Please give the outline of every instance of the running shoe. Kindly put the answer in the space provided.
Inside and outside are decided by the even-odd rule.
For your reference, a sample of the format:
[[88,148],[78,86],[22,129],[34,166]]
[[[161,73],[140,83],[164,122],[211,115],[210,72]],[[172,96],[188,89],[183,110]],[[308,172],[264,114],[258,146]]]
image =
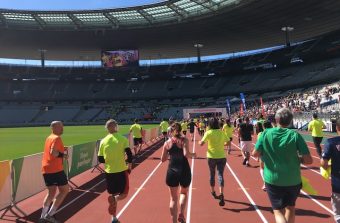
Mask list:
[[186,221],[183,214],[181,212],[178,216],[178,222],[182,223],[186,223]]
[[219,197],[220,202],[219,200],[219,206],[224,206],[225,205],[224,196],[222,193]]
[[44,218],[45,222],[52,223],[60,223],[60,221],[58,221],[55,217],[48,215],[47,214]]
[[220,197],[217,196],[215,191],[213,191],[212,193],[211,191],[211,195],[215,198],[213,199],[218,199]]
[[114,218],[111,223],[120,223],[120,221],[116,218]]

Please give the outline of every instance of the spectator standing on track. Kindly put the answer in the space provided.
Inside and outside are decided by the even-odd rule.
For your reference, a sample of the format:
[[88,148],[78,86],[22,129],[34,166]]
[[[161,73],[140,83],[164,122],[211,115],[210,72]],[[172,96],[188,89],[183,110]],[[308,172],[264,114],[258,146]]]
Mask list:
[[[162,162],[165,162],[170,155],[169,166],[167,172],[166,179],[166,183],[169,188],[170,194],[170,212],[173,223],[177,223],[177,220],[182,223],[185,223],[184,213],[186,205],[188,188],[191,182],[191,171],[189,163],[187,158],[194,158],[197,154],[189,152],[189,146],[188,139],[181,135],[181,126],[178,122],[171,125],[171,137],[164,143],[161,159]],[[179,202],[179,213],[177,216],[178,210],[178,200]],[[178,197],[178,191],[180,194]]]
[[329,168],[328,167],[328,161],[331,160],[331,179],[332,191],[331,200],[333,212],[335,213],[334,220],[335,218],[335,222],[340,223],[340,118],[338,118],[336,122],[336,128],[338,136],[331,138],[327,139],[324,146],[324,151],[322,155],[321,164],[321,166],[325,169]]
[[[223,175],[226,162],[226,154],[224,148],[225,143],[230,141],[229,137],[220,129],[219,122],[218,118],[210,118],[208,126],[209,126],[209,130],[205,133],[203,137],[199,143],[202,146],[206,142],[208,142],[208,147],[207,154],[208,164],[210,172],[210,179],[211,193],[215,199],[219,198],[219,205],[223,207],[225,203],[224,198],[224,179]],[[215,174],[217,168],[219,188],[220,195],[217,197],[215,190]]]
[[[63,167],[63,160],[68,158],[67,150],[64,146],[61,137],[63,133],[63,123],[60,121],[53,121],[50,125],[52,132],[47,138],[45,142],[43,157],[42,162],[42,172],[43,176],[48,192],[44,200],[41,216],[39,220],[40,223],[46,222],[55,223],[60,222],[55,219],[54,215],[64,199],[67,195],[69,191],[68,181],[65,173]],[[57,189],[59,190],[59,194],[55,197]]]
[[[108,131],[108,135],[101,140],[98,153],[98,160],[100,163],[104,163],[105,169],[105,174],[107,185],[107,192],[110,194],[108,198],[109,207],[108,210],[109,214],[112,215],[112,223],[120,223],[116,216],[117,202],[126,198],[128,194],[129,190],[129,175],[132,169],[132,155],[127,138],[118,133],[118,124],[115,120],[111,119],[107,121],[105,126]],[[125,160],[125,156],[127,156],[127,160]]]
[[163,118],[163,120],[160,124],[161,130],[162,133],[164,138],[164,143],[167,139],[167,133],[168,135],[167,131],[169,126],[169,124],[166,118]]
[[229,138],[230,139],[227,143],[227,149],[229,155],[231,151],[231,143],[233,135],[234,129],[234,128],[231,123],[230,120],[231,119],[226,119],[226,123],[223,125],[222,129],[226,134]]
[[247,116],[245,119],[245,122],[240,124],[239,128],[238,133],[240,140],[240,146],[242,151],[242,155],[244,159],[242,164],[248,166],[250,166],[249,161],[250,157],[250,153],[253,146],[252,145],[252,136],[254,133],[254,128],[252,124],[250,124],[249,119]]
[[138,119],[136,119],[135,118],[134,123],[130,128],[130,134],[132,133],[134,144],[134,148],[133,146],[135,156],[141,151],[143,142],[142,135],[142,127],[139,123],[138,125]]
[[318,116],[315,112],[313,115],[313,119],[308,125],[308,131],[311,131],[312,133],[313,142],[317,150],[319,157],[321,157],[322,153],[321,143],[323,138],[323,133],[322,129],[326,127],[323,121],[319,119],[318,120]]
[[256,144],[252,155],[259,158],[259,155],[264,163],[264,179],[267,192],[273,210],[276,223],[295,223],[295,203],[302,187],[301,177],[300,164],[311,164],[313,161],[306,143],[300,134],[293,130],[286,128],[292,123],[293,115],[290,110],[286,108],[282,108],[277,111],[275,118],[278,127],[269,129],[263,132]]

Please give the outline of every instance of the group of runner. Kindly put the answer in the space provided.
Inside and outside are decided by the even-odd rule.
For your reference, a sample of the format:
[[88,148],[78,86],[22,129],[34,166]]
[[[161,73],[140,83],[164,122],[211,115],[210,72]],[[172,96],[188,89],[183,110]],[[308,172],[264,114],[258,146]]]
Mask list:
[[[206,154],[209,173],[210,192],[213,198],[218,200],[220,206],[225,206],[224,193],[224,170],[227,160],[227,153],[231,152],[231,142],[235,133],[239,139],[243,157],[242,165],[249,166],[249,155],[258,157],[262,167],[260,171],[264,181],[264,188],[267,192],[277,222],[294,222],[295,216],[295,202],[302,186],[301,181],[300,164],[312,164],[312,158],[303,137],[297,132],[288,128],[294,115],[287,109],[279,109],[276,114],[274,123],[259,117],[254,127],[248,117],[235,119],[234,127],[229,119],[220,119],[213,117],[206,120],[206,129],[201,125],[205,120],[198,121],[193,119],[180,122],[163,120],[160,125],[164,140],[161,159],[163,163],[169,160],[169,164],[165,180],[170,192],[170,213],[172,222],[185,222],[184,212],[186,206],[188,189],[191,183],[191,172],[188,158],[195,158],[196,154],[190,151],[189,140],[186,136],[189,129],[190,139],[194,140],[195,128],[199,132],[203,133],[198,143],[202,146],[207,143],[207,150]],[[118,133],[118,124],[115,120],[111,119],[104,124],[109,134],[101,140],[98,153],[98,161],[104,164],[108,195],[108,211],[112,218],[112,223],[118,223],[116,212],[118,202],[127,197],[129,190],[129,175],[132,170],[132,155],[127,138]],[[63,159],[67,159],[67,147],[64,147],[61,138],[63,131],[63,123],[55,120],[51,125],[52,134],[46,139],[42,165],[42,172],[48,192],[45,198],[41,215],[39,222],[58,222],[54,216],[58,208],[68,193],[67,179],[62,167]],[[332,204],[335,215],[336,222],[340,222],[340,159],[340,136],[326,141],[323,153],[321,146],[318,152],[321,157],[321,164],[324,168],[328,168],[328,161],[332,159]],[[138,155],[138,149],[142,142],[142,128],[137,121],[131,126],[130,131],[134,138],[134,153]],[[322,137],[319,129],[323,127],[322,122],[316,116],[308,127],[314,137]],[[250,144],[255,131],[257,135],[257,141],[255,148]],[[218,192],[215,187],[215,175],[217,171]],[[340,135],[340,120],[337,120],[337,130]],[[55,196],[58,188],[60,193]],[[319,143],[320,139],[313,141]]]

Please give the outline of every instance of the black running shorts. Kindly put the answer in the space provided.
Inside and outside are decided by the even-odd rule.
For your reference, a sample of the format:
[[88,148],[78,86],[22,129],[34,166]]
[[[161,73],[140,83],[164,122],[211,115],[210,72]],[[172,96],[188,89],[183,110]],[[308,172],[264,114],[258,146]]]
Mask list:
[[128,194],[129,188],[129,179],[127,170],[122,172],[116,173],[105,173],[107,185],[107,191],[108,193],[113,195],[122,194]]
[[142,138],[133,138],[134,142],[135,147],[136,146],[140,144],[142,144],[143,140],[142,142]]
[[43,179],[44,177],[45,184],[47,187],[50,186],[63,186],[68,184],[68,181],[66,175],[64,171],[59,171],[61,172],[53,173],[47,173],[43,174]]
[[294,186],[278,186],[266,183],[265,184],[267,193],[272,206],[273,210],[279,210],[284,208],[288,206],[295,206],[295,203],[298,196],[302,187],[302,183]]

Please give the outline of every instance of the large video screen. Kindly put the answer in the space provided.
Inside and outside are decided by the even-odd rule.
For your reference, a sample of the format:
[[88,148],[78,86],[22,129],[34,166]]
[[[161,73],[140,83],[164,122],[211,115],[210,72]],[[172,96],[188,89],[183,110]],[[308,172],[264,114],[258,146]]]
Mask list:
[[138,50],[109,50],[105,51],[102,51],[101,55],[101,59],[103,67],[113,68],[116,67],[121,67],[138,66],[139,62],[139,57]]

